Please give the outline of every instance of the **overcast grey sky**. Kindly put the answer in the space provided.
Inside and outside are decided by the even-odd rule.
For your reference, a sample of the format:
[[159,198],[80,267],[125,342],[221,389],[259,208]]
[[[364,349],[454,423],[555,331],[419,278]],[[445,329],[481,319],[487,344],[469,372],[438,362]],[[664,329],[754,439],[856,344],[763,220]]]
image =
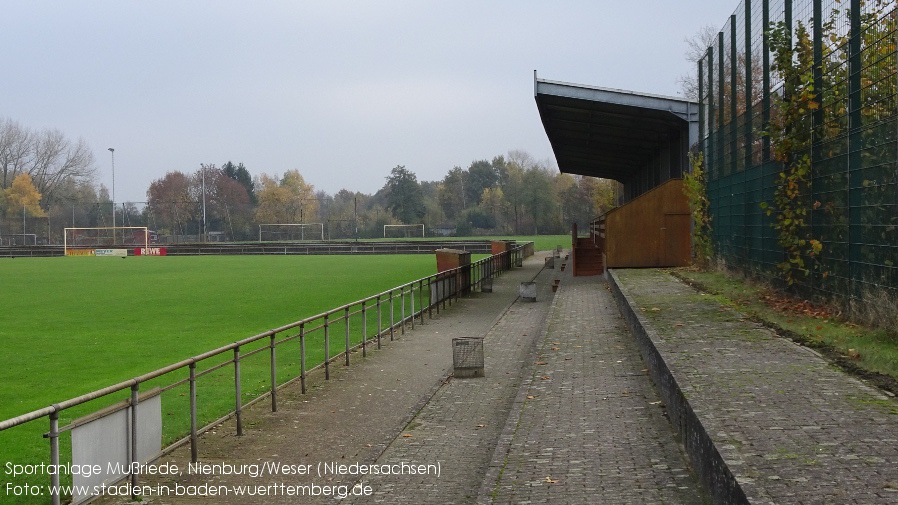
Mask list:
[[0,41],[4,50],[0,115],[31,129],[57,128],[73,141],[82,138],[94,149],[99,182],[112,188],[110,147],[115,148],[116,201],[144,201],[149,184],[173,169],[192,173],[203,163],[243,162],[253,175],[298,169],[314,187],[332,194],[343,188],[372,194],[381,187],[393,166],[404,165],[422,180],[440,180],[449,169],[521,148],[537,158],[554,160],[533,99],[533,70],[546,79],[676,96],[678,76],[696,71],[685,61],[686,39],[705,25],[722,27],[739,2],[733,0],[451,1],[395,0],[360,1],[88,0],[74,1],[4,0]]

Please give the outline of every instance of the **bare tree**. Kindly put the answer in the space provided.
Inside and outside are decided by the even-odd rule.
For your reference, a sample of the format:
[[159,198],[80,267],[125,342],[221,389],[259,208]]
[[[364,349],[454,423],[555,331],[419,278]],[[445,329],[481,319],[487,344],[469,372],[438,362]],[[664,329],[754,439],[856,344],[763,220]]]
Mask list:
[[82,180],[91,179],[95,171],[93,164],[93,153],[84,141],[80,139],[74,143],[67,139],[61,131],[53,129],[41,132],[35,136],[34,154],[32,163],[29,172],[42,195],[45,203],[53,200],[56,190],[60,183],[68,179]]
[[698,101],[698,87],[697,64],[706,54],[709,48],[716,42],[719,30],[710,25],[706,25],[702,27],[693,35],[684,39],[687,46],[685,56],[686,60],[692,64],[693,72],[682,75],[678,80],[682,94],[688,100]]
[[24,171],[32,152],[31,145],[31,132],[23,128],[16,122],[6,118],[0,125],[0,189],[5,189],[9,187],[16,176]]
[[69,182],[91,182],[95,171],[93,153],[82,138],[73,143],[61,131],[54,129],[35,132],[23,127],[16,122],[8,119],[0,123],[0,189],[8,188],[19,174],[26,173],[31,177],[35,186],[42,195],[42,203],[46,204],[56,200],[56,189],[67,186]]

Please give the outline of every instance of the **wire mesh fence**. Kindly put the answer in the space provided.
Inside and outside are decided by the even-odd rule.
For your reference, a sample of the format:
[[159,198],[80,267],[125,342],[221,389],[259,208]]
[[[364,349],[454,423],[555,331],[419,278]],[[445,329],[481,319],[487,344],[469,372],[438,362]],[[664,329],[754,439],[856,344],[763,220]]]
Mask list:
[[791,100],[782,69],[777,67],[771,38],[775,32],[785,33],[792,50],[792,63],[810,94],[809,107],[788,124],[790,138],[797,139],[787,157],[793,159],[808,156],[811,171],[797,198],[807,210],[805,235],[823,243],[818,256],[806,257],[808,274],[797,277],[798,289],[827,298],[847,302],[859,301],[877,292],[886,292],[893,300],[898,294],[898,174],[898,65],[895,1],[876,0],[743,0],[699,63],[700,145],[706,163],[714,236],[721,257],[730,264],[772,279],[783,261],[788,261],[772,216],[761,207],[764,202],[772,203],[785,166],[771,145],[771,130],[782,124],[783,105]]

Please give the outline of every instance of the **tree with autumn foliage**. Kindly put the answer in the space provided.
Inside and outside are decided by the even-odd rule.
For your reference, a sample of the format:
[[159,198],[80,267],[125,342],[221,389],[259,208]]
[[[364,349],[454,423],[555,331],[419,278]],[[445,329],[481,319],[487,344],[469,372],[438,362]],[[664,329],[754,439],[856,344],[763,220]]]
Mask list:
[[307,183],[298,170],[289,170],[280,178],[266,174],[261,174],[258,181],[256,193],[258,204],[255,215],[257,223],[280,224],[290,224],[317,221],[319,217],[319,204],[314,191],[314,186]]
[[41,195],[34,184],[30,175],[26,173],[21,173],[15,177],[10,187],[5,190],[4,195],[6,211],[8,215],[14,215],[20,212],[29,217],[46,217],[46,212],[40,207]]
[[153,181],[147,191],[148,205],[148,212],[152,214],[159,230],[168,234],[187,234],[186,225],[191,221],[196,221],[196,205],[190,194],[191,181],[187,175],[178,171],[167,172],[163,178]]

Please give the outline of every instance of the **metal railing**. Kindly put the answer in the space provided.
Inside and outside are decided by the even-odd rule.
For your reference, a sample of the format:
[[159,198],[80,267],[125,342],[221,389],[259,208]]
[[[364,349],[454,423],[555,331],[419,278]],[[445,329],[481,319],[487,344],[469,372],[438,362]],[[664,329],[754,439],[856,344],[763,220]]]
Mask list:
[[[278,388],[299,380],[302,394],[306,393],[308,372],[323,368],[325,381],[330,379],[332,364],[340,362],[349,367],[352,353],[360,349],[362,358],[366,356],[369,346],[374,345],[380,350],[383,337],[393,340],[397,331],[404,335],[407,326],[414,330],[416,322],[424,325],[425,313],[430,318],[455,300],[481,287],[484,280],[499,276],[502,272],[521,265],[524,258],[533,254],[533,243],[527,243],[469,264],[425,277],[368,297],[292,323],[261,333],[178,362],[143,375],[0,422],[0,431],[43,418],[49,419],[49,432],[43,435],[50,442],[50,464],[59,466],[60,460],[59,436],[80,424],[76,421],[60,428],[58,419],[63,411],[118,392],[129,391],[129,397],[124,401],[130,410],[130,464],[137,464],[138,412],[142,385],[171,373],[183,372],[181,377],[166,385],[154,384],[153,393],[161,393],[189,384],[189,405],[190,427],[187,436],[169,445],[156,458],[189,441],[193,463],[198,460],[198,436],[207,430],[232,417],[236,419],[236,434],[243,435],[243,409],[269,397],[272,413],[278,410]],[[201,428],[198,421],[197,387],[200,379],[229,367],[233,367],[234,409]],[[270,374],[267,391],[248,402],[243,402],[241,364],[252,356],[268,354]],[[299,374],[278,383],[278,350],[289,344],[298,344]],[[311,347],[323,353],[322,361],[312,366],[306,361]],[[335,348],[331,339],[334,329],[343,331],[343,343]],[[59,471],[51,475],[51,489],[59,490]],[[132,487],[137,485],[137,473],[131,472],[130,477]],[[61,501],[56,491],[51,497],[54,505]],[[375,324],[376,328],[369,334],[369,324]]]

